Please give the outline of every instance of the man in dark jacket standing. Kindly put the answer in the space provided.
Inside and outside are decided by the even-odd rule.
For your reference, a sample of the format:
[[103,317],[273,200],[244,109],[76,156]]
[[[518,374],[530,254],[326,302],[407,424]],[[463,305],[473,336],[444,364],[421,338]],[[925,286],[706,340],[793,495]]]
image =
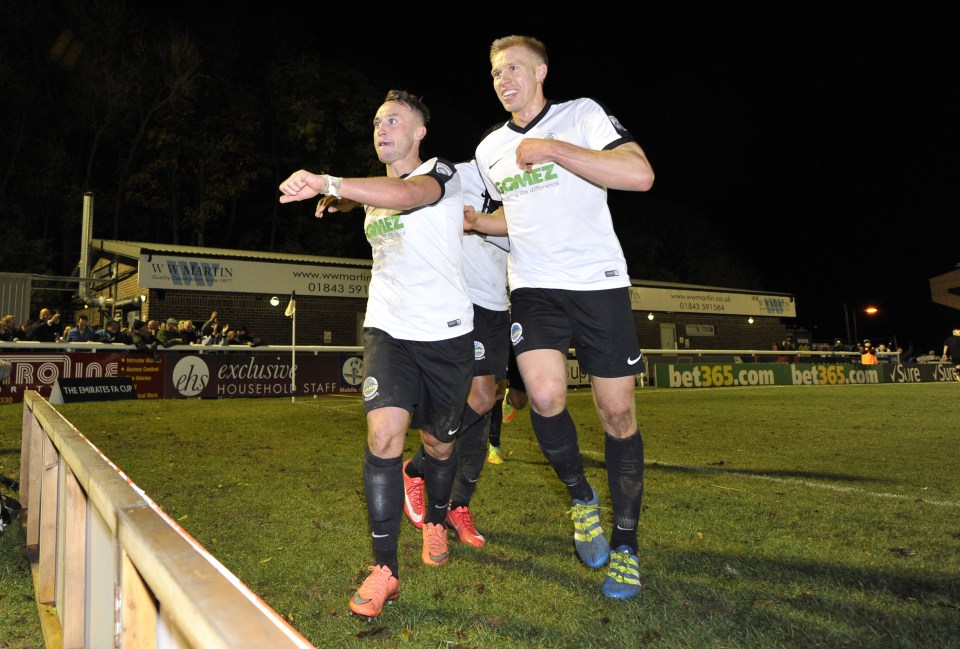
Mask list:
[[130,335],[131,341],[139,352],[152,353],[155,360],[157,359],[157,355],[156,351],[158,343],[150,327],[145,323],[138,319],[134,321]]
[[29,332],[29,339],[38,342],[56,342],[58,339],[62,330],[61,317],[60,312],[54,313],[48,308],[43,308],[40,312],[38,321],[34,328]]

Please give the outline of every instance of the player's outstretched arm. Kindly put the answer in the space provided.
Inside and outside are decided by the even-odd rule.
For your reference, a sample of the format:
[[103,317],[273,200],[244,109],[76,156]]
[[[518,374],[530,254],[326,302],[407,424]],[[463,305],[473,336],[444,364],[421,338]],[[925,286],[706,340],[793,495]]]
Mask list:
[[498,208],[495,212],[491,213],[477,212],[473,206],[464,205],[464,223],[463,227],[465,231],[469,231],[474,230],[485,234],[499,236],[504,236],[508,234],[507,225],[503,208]]

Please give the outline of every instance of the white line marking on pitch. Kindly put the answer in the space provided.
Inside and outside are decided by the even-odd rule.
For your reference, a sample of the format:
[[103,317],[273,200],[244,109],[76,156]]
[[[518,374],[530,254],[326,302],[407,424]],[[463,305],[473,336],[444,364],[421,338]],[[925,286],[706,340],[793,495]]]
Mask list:
[[738,477],[764,480],[774,482],[819,488],[837,492],[858,494],[897,500],[912,501],[916,500],[933,505],[951,507],[960,507],[960,503],[952,501],[944,501],[932,500],[918,496],[868,491],[852,487],[846,487],[792,478],[783,478],[701,467],[668,464],[661,462],[653,461],[645,463],[649,466],[653,467],[657,466],[672,469],[678,469],[691,472],[719,474]]

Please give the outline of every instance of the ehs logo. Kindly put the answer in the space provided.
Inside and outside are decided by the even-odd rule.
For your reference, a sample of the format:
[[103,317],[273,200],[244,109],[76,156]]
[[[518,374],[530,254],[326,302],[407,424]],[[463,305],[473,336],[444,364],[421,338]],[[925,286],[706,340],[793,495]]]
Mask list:
[[209,369],[204,360],[198,356],[184,356],[175,366],[172,373],[172,380],[175,388],[183,396],[190,397],[199,395],[209,383],[210,379]]

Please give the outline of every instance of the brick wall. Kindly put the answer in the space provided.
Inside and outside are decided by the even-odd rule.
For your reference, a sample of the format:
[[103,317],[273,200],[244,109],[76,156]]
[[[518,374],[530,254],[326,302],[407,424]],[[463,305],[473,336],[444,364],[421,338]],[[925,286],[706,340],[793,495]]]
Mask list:
[[[270,295],[181,290],[149,290],[139,288],[136,264],[122,262],[117,263],[116,276],[123,279],[105,293],[119,303],[146,294],[148,300],[141,306],[125,308],[124,314],[164,321],[169,317],[192,320],[198,328],[209,318],[212,311],[217,310],[221,324],[243,325],[266,344],[287,345],[292,343],[293,332],[291,319],[283,315],[290,295],[278,295],[280,302],[276,307],[270,304]],[[768,349],[790,336],[789,331],[778,317],[754,317],[753,325],[748,323],[746,316],[705,315],[682,313],[656,313],[653,321],[647,319],[647,312],[635,311],[634,322],[642,349],[656,349],[661,347],[661,324],[667,323],[675,325],[678,349]],[[297,296],[296,341],[298,345],[320,345],[355,346],[360,344],[358,334],[366,304],[365,299],[306,296]],[[687,324],[714,326],[714,335],[687,334]],[[100,323],[97,315],[91,308],[91,325]],[[95,265],[99,268],[108,261],[102,259]]]
[[[718,316],[670,313],[656,313],[654,320],[648,320],[646,312],[634,312],[634,320],[638,335],[640,347],[646,349],[661,348],[660,328],[662,323],[674,324],[676,331],[678,349],[746,349],[761,350],[770,349],[774,343],[779,343],[789,335],[786,327],[777,317],[754,317],[754,324],[749,324],[746,316]],[[687,335],[686,324],[714,325],[714,335]]]

